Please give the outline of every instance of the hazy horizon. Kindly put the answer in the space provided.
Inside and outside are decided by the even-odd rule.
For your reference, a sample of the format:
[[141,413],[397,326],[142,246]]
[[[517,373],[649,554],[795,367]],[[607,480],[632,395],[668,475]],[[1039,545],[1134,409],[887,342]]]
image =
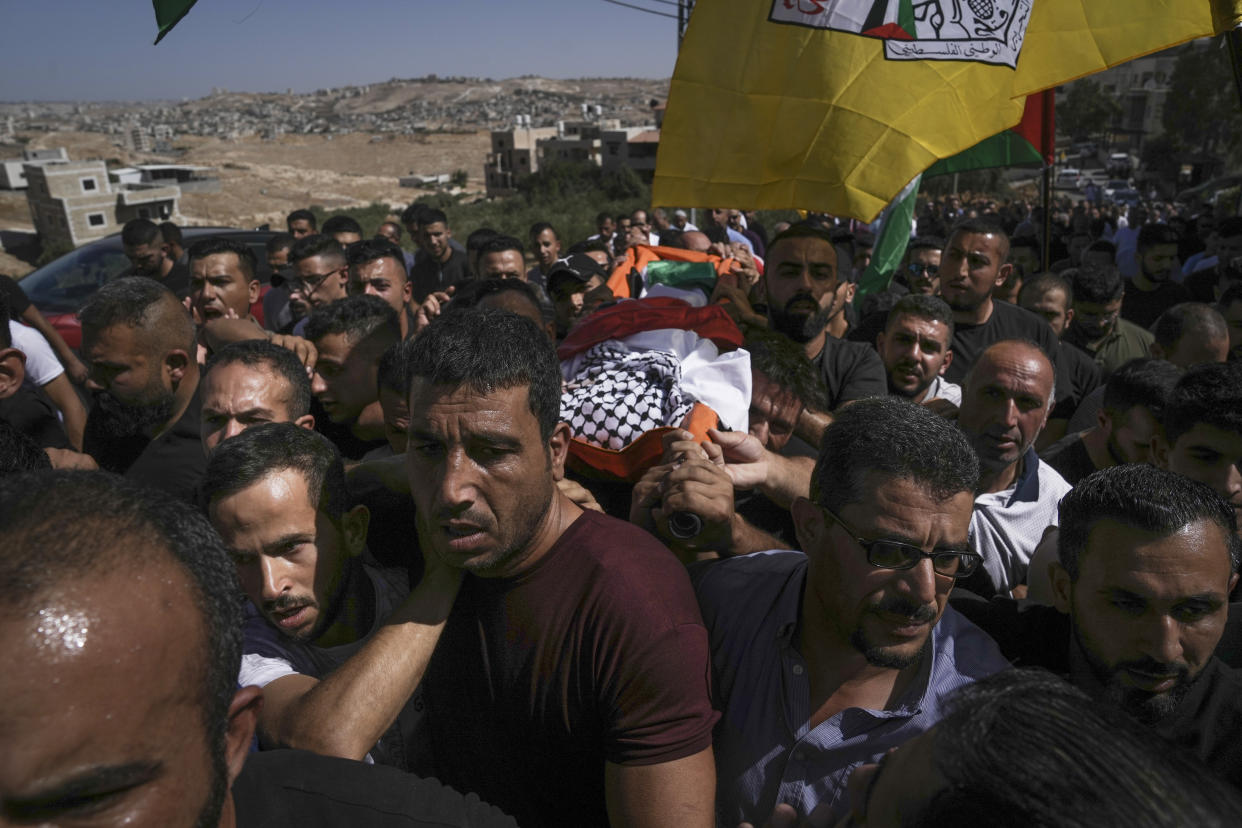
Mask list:
[[[248,93],[307,93],[322,88],[365,85],[428,75],[489,77],[498,80],[528,75],[559,79],[626,77],[663,80],[672,76],[676,54],[675,21],[595,0],[527,0],[521,4],[436,2],[425,0],[359,0],[347,5],[308,0],[201,0],[158,46],[152,46],[157,30],[150,0],[115,0],[107,4],[81,0],[49,4],[7,5],[4,19],[10,32],[19,33],[0,55],[0,103],[148,102],[203,98],[215,88]],[[672,6],[650,0],[636,2],[659,11],[676,11]]]

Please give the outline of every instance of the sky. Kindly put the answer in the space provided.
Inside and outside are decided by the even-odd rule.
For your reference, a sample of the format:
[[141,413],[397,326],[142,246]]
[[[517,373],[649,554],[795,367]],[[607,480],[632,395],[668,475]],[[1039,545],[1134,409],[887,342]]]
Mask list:
[[[136,100],[200,98],[216,87],[237,91],[303,91],[433,74],[504,78],[527,74],[558,78],[589,77],[671,77],[676,57],[676,21],[596,0],[200,0],[158,46],[152,46],[157,30],[151,0],[0,0],[0,16],[9,35],[0,54],[0,101],[50,100]],[[653,10],[677,13],[667,0],[626,0]]]

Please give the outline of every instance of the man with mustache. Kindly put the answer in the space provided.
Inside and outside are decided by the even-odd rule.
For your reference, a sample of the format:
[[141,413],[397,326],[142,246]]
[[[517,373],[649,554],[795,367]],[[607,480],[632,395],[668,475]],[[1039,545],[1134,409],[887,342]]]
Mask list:
[[824,433],[809,499],[799,497],[791,507],[802,552],[766,551],[697,565],[690,570],[710,637],[717,705],[723,716],[715,734],[718,786],[717,813],[719,824],[763,824],[779,803],[831,825],[849,813],[846,780],[856,766],[873,761],[937,723],[944,697],[955,688],[1004,668],[1005,661],[991,639],[946,605],[953,584],[980,566],[980,557],[969,549],[968,534],[978,463],[965,437],[950,423],[925,408],[894,398],[864,400],[843,409]]
[[339,454],[325,437],[287,422],[253,427],[221,443],[212,454],[202,488],[209,518],[233,556],[243,590],[248,598],[239,684],[263,686],[265,701],[257,723],[261,748],[299,748],[342,758],[365,759],[406,769],[412,765],[415,727],[421,702],[412,696],[440,629],[456,588],[457,574],[428,570],[424,584],[444,584],[448,597],[429,599],[426,586],[411,592],[404,571],[381,568],[365,548],[370,515],[366,506],[348,508],[343,465]]
[[1071,487],[1053,468],[1040,460],[1032,446],[1049,417],[1055,385],[1054,368],[1042,349],[1030,341],[1006,340],[994,344],[981,354],[964,383],[958,425],[978,455],[981,470],[971,525],[971,547],[984,557],[981,575],[971,581],[970,588],[985,595],[1005,594],[1026,582],[1027,566],[1046,527],[1056,524],[1058,501]]
[[912,294],[900,299],[889,313],[885,330],[877,339],[877,349],[886,367],[889,393],[921,404],[934,399],[944,399],[955,404],[961,403],[961,387],[944,379],[943,375],[951,363],[953,355],[950,349],[954,329],[951,309],[938,297]]
[[84,449],[102,468],[157,487],[191,502],[206,464],[200,440],[200,377],[194,327],[189,313],[172,292],[155,280],[142,277],[127,277],[105,284],[79,312],[82,330],[82,352],[89,369],[87,388],[94,393],[94,403],[85,428]]
[[1057,562],[1049,565],[1055,608],[997,598],[987,604],[964,594],[952,603],[995,637],[1005,655],[1018,666],[1039,666],[1060,674],[1088,693],[1120,707],[1170,741],[1191,752],[1235,787],[1242,786],[1242,743],[1235,737],[1242,722],[1242,682],[1214,654],[1225,628],[1229,594],[1235,584],[1242,546],[1237,538],[1234,510],[1211,488],[1182,475],[1143,464],[1110,466],[1087,477],[1061,501]]
[[854,285],[839,278],[837,252],[830,235],[821,229],[799,224],[778,235],[769,246],[761,290],[767,305],[767,315],[772,329],[803,345],[806,354],[822,372],[827,387],[830,410],[857,399],[886,395],[887,391],[884,366],[871,344],[842,340],[848,326],[843,310],[853,297]]
[[221,318],[249,319],[251,306],[260,298],[260,284],[256,276],[257,258],[248,245],[223,238],[209,238],[198,242],[190,247],[188,257],[190,273],[190,297],[191,307],[197,319],[202,323]]

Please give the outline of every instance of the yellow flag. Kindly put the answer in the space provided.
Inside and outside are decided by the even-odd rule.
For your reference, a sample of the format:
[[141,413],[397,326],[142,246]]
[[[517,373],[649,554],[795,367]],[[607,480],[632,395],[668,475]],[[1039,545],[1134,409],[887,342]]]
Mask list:
[[1239,20],[1242,0],[701,0],[696,5],[676,67],[662,131],[653,195],[656,204],[757,208],[802,208],[871,221],[913,177],[940,159],[947,158],[1020,122],[1026,95],[1192,39],[1221,31]]

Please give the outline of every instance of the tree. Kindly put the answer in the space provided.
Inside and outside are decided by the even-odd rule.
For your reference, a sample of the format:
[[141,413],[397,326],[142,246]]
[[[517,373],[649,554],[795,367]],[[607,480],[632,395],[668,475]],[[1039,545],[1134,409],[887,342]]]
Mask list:
[[450,183],[453,187],[462,188],[466,187],[468,183],[468,172],[464,169],[457,169],[451,174]]
[[1242,139],[1242,116],[1227,53],[1218,38],[1207,47],[1189,43],[1179,55],[1170,79],[1170,88],[1162,115],[1163,127],[1183,148],[1209,158],[1229,158],[1237,160]]
[[1114,98],[1106,94],[1099,83],[1092,79],[1081,79],[1070,85],[1064,102],[1057,107],[1056,116],[1061,127],[1075,140],[1087,139],[1100,134],[1110,126],[1121,115],[1121,106]]

